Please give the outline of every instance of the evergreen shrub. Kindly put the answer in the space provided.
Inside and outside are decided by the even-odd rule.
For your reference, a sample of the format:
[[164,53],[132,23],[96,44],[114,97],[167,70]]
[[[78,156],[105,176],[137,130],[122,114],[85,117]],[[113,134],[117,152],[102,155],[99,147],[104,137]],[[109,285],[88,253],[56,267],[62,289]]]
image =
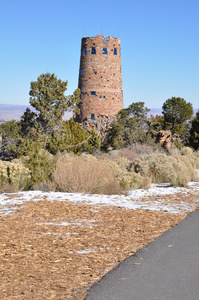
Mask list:
[[24,157],[23,160],[24,164],[30,171],[30,183],[29,188],[31,188],[36,184],[41,183],[47,181],[52,181],[52,173],[53,173],[56,161],[57,158],[51,154],[46,150],[42,149],[38,149],[35,147],[36,148],[31,150],[33,151],[29,151],[29,155]]

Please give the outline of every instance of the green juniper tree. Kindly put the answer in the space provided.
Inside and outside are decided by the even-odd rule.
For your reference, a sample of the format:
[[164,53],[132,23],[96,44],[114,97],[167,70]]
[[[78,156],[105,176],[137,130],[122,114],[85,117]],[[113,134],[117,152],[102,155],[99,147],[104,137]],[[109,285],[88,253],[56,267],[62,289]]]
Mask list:
[[164,125],[165,129],[167,129],[171,130],[172,134],[176,133],[182,136],[186,135],[186,134],[188,127],[188,122],[186,121],[190,120],[193,114],[193,108],[191,103],[190,102],[186,102],[183,98],[177,97],[173,97],[167,100],[166,100],[162,107],[162,111],[164,118]]
[[17,147],[19,142],[20,136],[20,132],[21,127],[20,126],[20,122],[18,122],[13,120],[1,124],[0,127],[0,134],[2,138],[2,141],[0,149],[0,156],[16,157],[17,153]]
[[26,138],[28,137],[32,129],[37,129],[38,125],[37,124],[36,118],[37,120],[37,113],[32,111],[31,111],[28,107],[22,116],[20,121],[21,129],[22,136]]
[[146,139],[148,127],[147,122],[147,114],[150,110],[144,106],[144,102],[136,102],[131,104],[128,108],[122,110],[117,114],[116,119],[113,123],[110,130],[108,131],[103,144],[103,148],[107,150],[110,146],[114,149],[125,147],[137,142],[144,142]]
[[56,131],[49,134],[49,138],[46,147],[47,149],[50,153],[55,154],[59,151],[63,152],[65,149],[65,151],[77,153],[82,152],[83,146],[83,142],[87,140],[89,136],[88,132],[83,129],[79,124],[75,122],[73,118],[71,118],[71,119],[64,122],[61,129]]
[[[47,73],[45,74],[41,74],[37,79],[37,81],[32,81],[30,85],[30,93],[29,91],[30,99],[30,103],[32,107],[34,107],[38,116],[32,115],[34,123],[36,122],[38,129],[39,127],[40,132],[45,134],[50,132],[55,131],[62,125],[62,118],[65,112],[70,109],[78,113],[80,109],[76,106],[79,102],[80,89],[76,89],[72,95],[66,96],[65,94],[67,87],[68,82],[57,78],[54,74]],[[25,114],[30,116],[30,111]],[[26,116],[27,120],[28,116]]]
[[198,150],[199,148],[199,110],[196,114],[196,115],[192,121],[190,132],[190,140],[189,138],[190,146],[191,146],[196,150]]
[[155,116],[151,115],[148,119],[147,123],[149,128],[149,132],[153,135],[154,134],[158,131],[163,130],[164,124],[164,117],[161,115],[157,115]]

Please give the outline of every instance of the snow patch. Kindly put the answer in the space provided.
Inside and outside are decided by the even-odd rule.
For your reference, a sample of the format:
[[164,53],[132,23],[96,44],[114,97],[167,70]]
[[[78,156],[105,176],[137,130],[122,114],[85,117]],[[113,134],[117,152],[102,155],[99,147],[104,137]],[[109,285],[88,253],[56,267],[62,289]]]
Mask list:
[[[17,209],[26,202],[33,201],[35,202],[40,201],[60,201],[71,202],[83,205],[91,204],[95,205],[94,209],[97,210],[102,206],[110,207],[111,206],[120,207],[128,209],[139,209],[155,211],[161,211],[171,213],[180,213],[192,211],[198,204],[199,196],[192,204],[181,201],[181,203],[166,203],[164,196],[167,195],[175,195],[181,193],[182,195],[199,194],[199,182],[190,182],[187,188],[173,187],[168,186],[168,184],[154,185],[149,189],[142,189],[129,191],[128,195],[108,195],[73,193],[50,192],[32,191],[13,193],[5,193],[0,195],[0,213],[4,215],[12,214]],[[63,222],[61,223],[49,223],[50,225],[65,226],[72,224],[67,222]],[[82,226],[86,226],[86,222],[85,224],[77,222],[71,225]],[[94,225],[95,220],[91,220],[89,225]]]

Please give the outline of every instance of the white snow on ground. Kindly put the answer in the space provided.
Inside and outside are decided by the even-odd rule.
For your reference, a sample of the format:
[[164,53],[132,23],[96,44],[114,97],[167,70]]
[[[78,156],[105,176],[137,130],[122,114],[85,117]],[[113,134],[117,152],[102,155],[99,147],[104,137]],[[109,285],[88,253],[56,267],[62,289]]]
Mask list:
[[[166,184],[162,185],[153,185],[152,188],[144,190],[145,189],[133,190],[126,195],[96,195],[77,193],[46,192],[36,191],[31,191],[8,194],[0,194],[0,213],[5,215],[12,213],[24,203],[30,201],[45,201],[43,200],[52,201],[69,201],[78,204],[93,204],[96,206],[92,209],[99,209],[99,206],[103,205],[108,207],[113,206],[129,209],[139,209],[155,211],[162,211],[168,213],[180,213],[192,211],[195,207],[199,205],[199,183],[193,182],[188,184],[188,188],[170,187]],[[172,200],[172,196],[180,193],[186,195],[195,194],[196,196],[192,203],[189,203],[181,201],[176,202]],[[171,195],[171,201],[168,196],[166,200],[164,197],[165,195]]]

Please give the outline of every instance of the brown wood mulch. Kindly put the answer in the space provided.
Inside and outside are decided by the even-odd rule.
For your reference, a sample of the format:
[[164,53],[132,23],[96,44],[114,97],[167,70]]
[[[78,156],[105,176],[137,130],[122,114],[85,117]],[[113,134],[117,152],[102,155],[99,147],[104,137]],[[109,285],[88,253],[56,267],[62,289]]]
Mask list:
[[[74,203],[42,200],[38,202],[29,202],[18,205],[18,209],[11,215],[0,214],[0,299],[77,299],[84,299],[88,288],[102,277],[119,263],[155,239],[164,232],[186,217],[187,213],[179,214],[169,214],[161,212],[155,212],[144,210],[128,210],[118,207],[109,207],[89,205],[78,205]],[[194,196],[189,195],[188,203]]]

